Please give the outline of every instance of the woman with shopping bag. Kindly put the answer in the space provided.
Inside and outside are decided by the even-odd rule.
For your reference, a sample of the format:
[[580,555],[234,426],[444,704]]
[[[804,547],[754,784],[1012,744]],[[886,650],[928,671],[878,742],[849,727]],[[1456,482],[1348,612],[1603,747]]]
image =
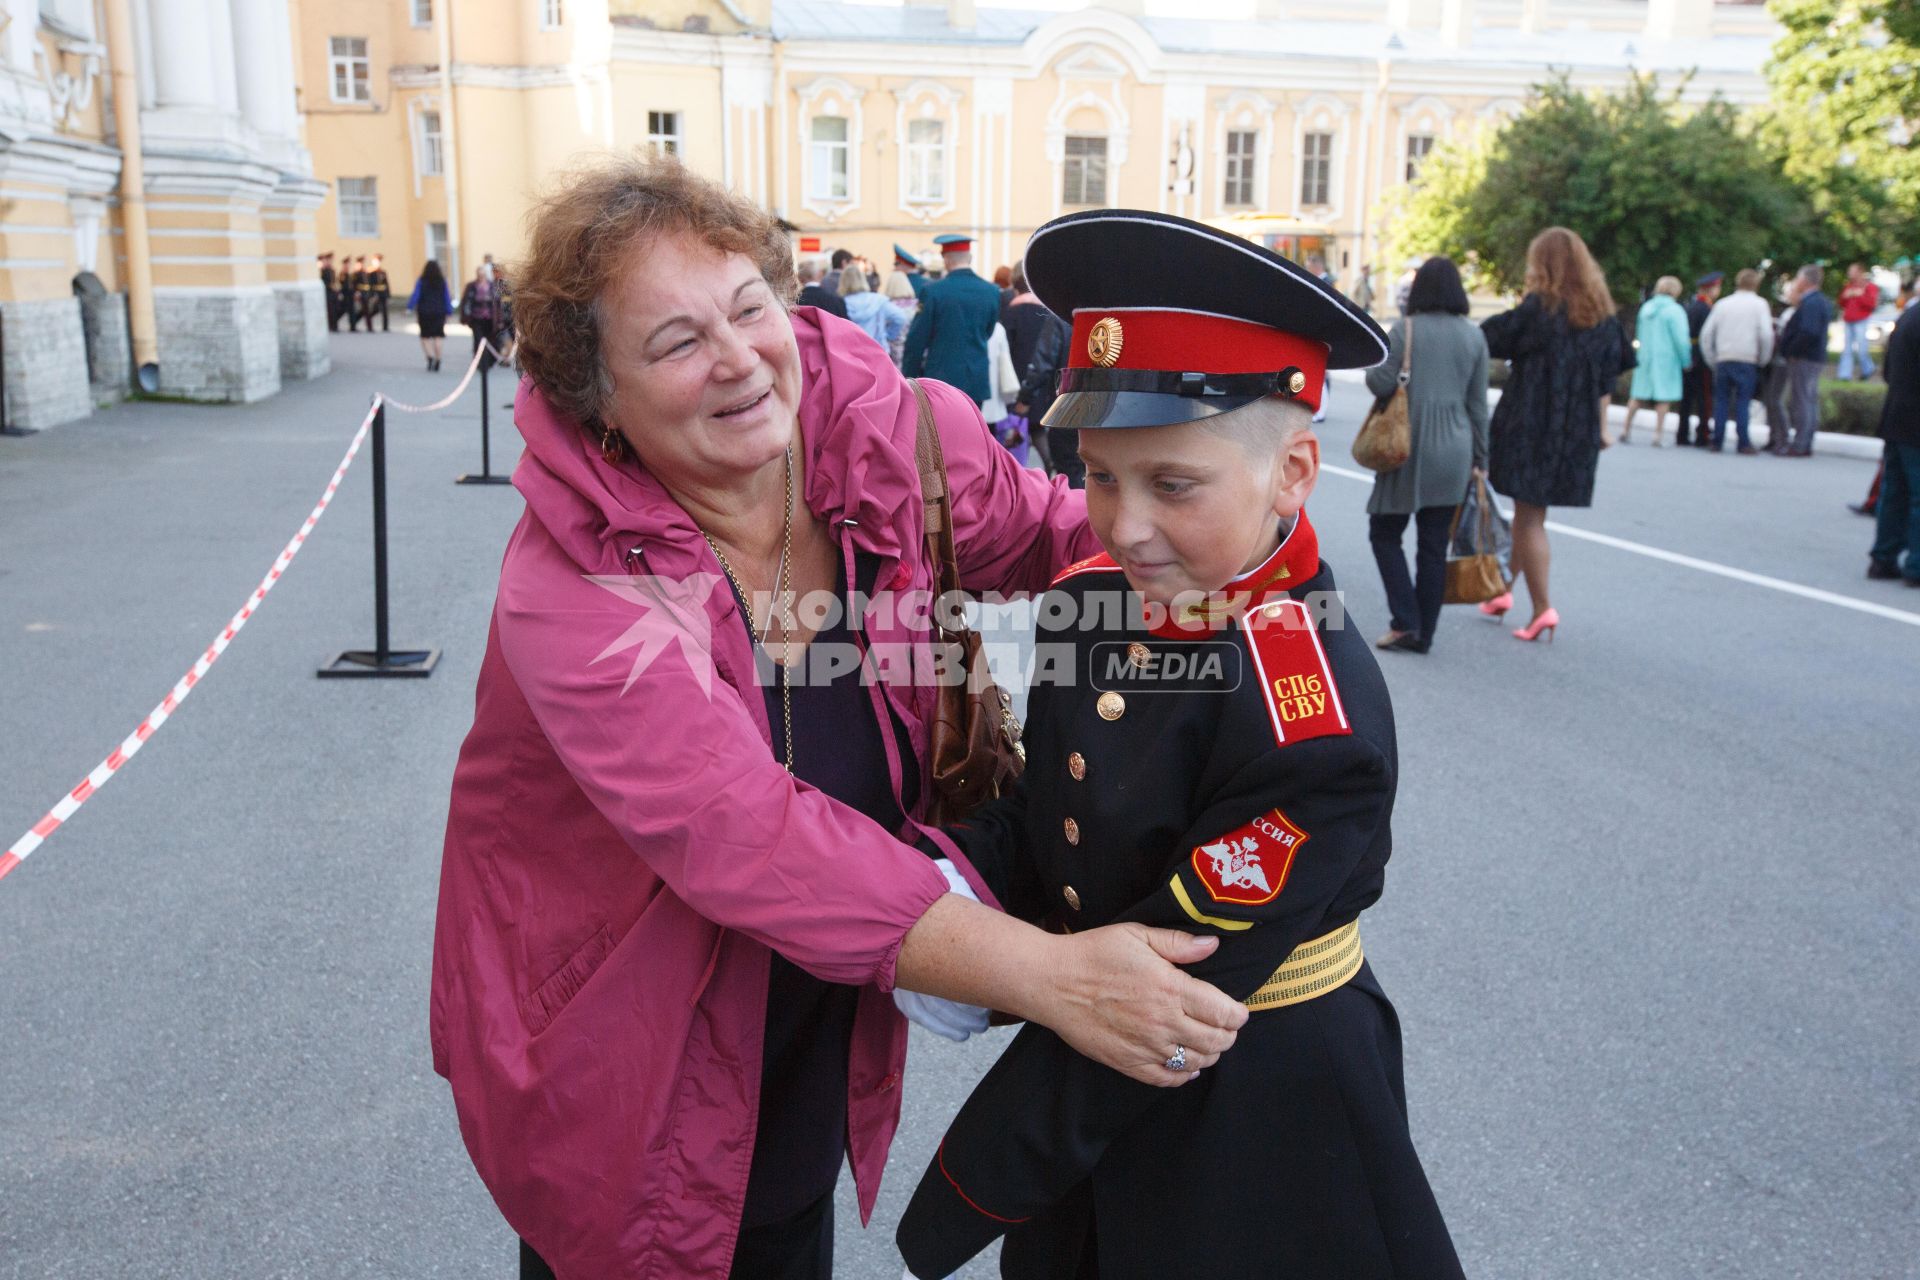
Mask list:
[[[1418,268],[1409,296],[1406,317],[1392,325],[1388,360],[1366,372],[1368,387],[1377,397],[1393,394],[1405,367],[1410,450],[1405,464],[1378,474],[1368,507],[1371,543],[1391,610],[1391,629],[1376,642],[1378,648],[1425,654],[1431,647],[1446,589],[1448,544],[1454,516],[1473,476],[1484,473],[1487,463],[1489,414],[1487,397],[1488,351],[1481,331],[1467,318],[1469,305],[1457,266],[1448,258],[1435,256]],[[1416,527],[1415,572],[1410,576],[1401,541],[1410,519]]]

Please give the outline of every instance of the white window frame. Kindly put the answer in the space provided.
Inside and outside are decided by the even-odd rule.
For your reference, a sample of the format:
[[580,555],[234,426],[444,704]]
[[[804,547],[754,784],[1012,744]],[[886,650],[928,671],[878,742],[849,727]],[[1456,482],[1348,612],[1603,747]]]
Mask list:
[[[1298,199],[1301,208],[1324,208],[1332,205],[1333,159],[1338,134],[1330,130],[1308,130],[1303,133],[1300,161],[1300,184]],[[1315,140],[1324,140],[1324,154],[1315,154]]]
[[[809,117],[806,181],[808,200],[828,203],[845,203],[852,199],[852,121],[848,116],[825,113]],[[829,121],[839,121],[841,136],[838,140],[818,138],[819,125]],[[837,153],[840,161],[838,168],[839,188],[834,187],[835,169],[834,158]]]
[[[863,199],[864,89],[857,89],[843,78],[829,75],[812,80],[797,89],[798,107],[793,125],[801,159],[796,181],[799,207],[831,224],[860,206]],[[846,120],[846,189],[842,195],[816,191],[816,155],[812,129],[814,119],[838,117]],[[819,145],[832,148],[842,144],[827,142]]]
[[[947,171],[949,150],[947,135],[947,121],[939,117],[920,117],[907,120],[904,154],[906,192],[904,198],[909,205],[940,204],[948,199]],[[935,132],[931,140],[914,138],[915,130],[929,127]]]
[[1410,184],[1416,181],[1421,168],[1437,143],[1437,135],[1428,132],[1410,134],[1406,137],[1404,172],[1405,181]]
[[542,31],[558,31],[564,24],[564,9],[563,0],[539,0],[539,26]]
[[[336,201],[337,223],[340,239],[378,239],[380,235],[378,180],[377,175],[336,178]],[[347,183],[368,184],[364,191],[357,188],[350,196]]]
[[337,103],[371,103],[369,42],[366,37],[332,36],[329,40],[329,86],[330,100]]
[[[1062,206],[1098,207],[1108,204],[1110,146],[1106,134],[1068,133],[1063,140],[1060,198]],[[1076,143],[1083,144],[1098,143],[1100,187],[1097,192],[1089,192],[1086,161],[1090,158],[1090,149],[1083,146],[1081,156],[1074,155]],[[1071,183],[1076,160],[1079,160],[1080,200],[1071,199]]]
[[[453,283],[461,280],[456,263],[452,261],[453,247],[447,236],[447,224],[443,222],[426,222],[423,228],[424,251],[422,265],[426,259],[441,259],[442,273],[449,283],[450,292]],[[435,228],[439,228],[440,234],[436,237]]]
[[411,26],[415,28],[424,28],[431,27],[433,23],[433,0],[409,0]]
[[[1226,132],[1222,163],[1222,201],[1225,206],[1235,208],[1254,207],[1258,202],[1258,166],[1260,131],[1256,128],[1229,128]],[[1235,141],[1238,137],[1248,140],[1244,153],[1236,153]]]
[[[664,111],[648,110],[648,146],[658,154],[684,155],[684,144],[683,112],[678,111]],[[659,127],[664,123],[666,128]]]
[[440,111],[436,108],[421,108],[417,114],[416,158],[417,172],[422,177],[444,177],[444,126]]

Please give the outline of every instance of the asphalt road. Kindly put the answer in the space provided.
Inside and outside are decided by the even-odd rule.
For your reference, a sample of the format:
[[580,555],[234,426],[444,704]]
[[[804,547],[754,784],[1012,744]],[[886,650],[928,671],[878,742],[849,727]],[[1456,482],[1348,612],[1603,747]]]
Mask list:
[[[1564,524],[1900,610],[1885,618],[1595,543],[1556,538],[1557,644],[1522,646],[1469,610],[1449,609],[1432,655],[1384,655],[1403,744],[1396,852],[1384,901],[1367,916],[1367,952],[1403,1017],[1414,1134],[1473,1277],[1920,1277],[1920,1044],[1913,768],[1920,755],[1920,592],[1863,579],[1869,523],[1847,512],[1873,471],[1860,460],[1715,457],[1636,444],[1605,456],[1595,508],[1555,514]],[[442,415],[394,419],[391,452],[393,641],[446,650],[429,681],[318,682],[312,672],[331,651],[372,641],[367,456],[284,580],[173,722],[0,889],[0,1277],[510,1277],[513,1241],[464,1158],[445,1085],[430,1072],[424,1027],[430,935],[447,784],[469,711],[499,553],[521,506],[514,491],[453,486],[479,459],[472,398]],[[421,373],[411,338],[339,335],[334,374],[253,407],[134,404],[0,448],[0,841],[11,842],[134,727],[239,606],[318,495],[376,386],[424,402],[456,379]],[[903,1124],[874,1224],[863,1232],[842,1186],[838,1274],[893,1280],[892,1227],[950,1112],[997,1051],[994,1036],[957,1048],[916,1033]],[[1384,629],[1384,608],[1365,539],[1365,483],[1329,471],[1311,510],[1358,625]],[[1343,466],[1362,397],[1340,386],[1325,434],[1329,461]]]

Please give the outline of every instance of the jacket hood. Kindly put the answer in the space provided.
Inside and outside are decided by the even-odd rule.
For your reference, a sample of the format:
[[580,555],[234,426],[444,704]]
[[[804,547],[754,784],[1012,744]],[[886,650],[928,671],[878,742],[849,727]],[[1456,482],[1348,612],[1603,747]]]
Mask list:
[[[911,388],[893,366],[886,351],[857,326],[808,306],[789,313],[801,360],[800,430],[805,458],[805,500],[814,514],[834,524],[849,523],[856,547],[895,562],[921,538],[923,514],[915,498],[920,489],[914,451],[918,407]],[[655,572],[685,574],[706,551],[699,528],[656,478],[633,458],[610,464],[584,428],[555,410],[530,378],[522,378],[514,403],[515,422],[527,446],[513,477],[530,513],[584,571],[602,572],[636,546],[652,558]]]

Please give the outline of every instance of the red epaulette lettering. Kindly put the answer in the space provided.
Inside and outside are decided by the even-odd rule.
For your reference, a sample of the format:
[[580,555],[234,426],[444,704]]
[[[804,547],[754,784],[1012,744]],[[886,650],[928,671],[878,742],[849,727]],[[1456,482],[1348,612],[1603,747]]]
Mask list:
[[1120,568],[1110,555],[1103,552],[1086,558],[1068,566],[1053,579],[1051,586],[1058,586],[1067,579],[1087,573],[1102,571],[1116,571]]
[[1245,620],[1245,628],[1277,743],[1284,746],[1323,736],[1351,734],[1325,651],[1306,605],[1290,599],[1265,605]]

